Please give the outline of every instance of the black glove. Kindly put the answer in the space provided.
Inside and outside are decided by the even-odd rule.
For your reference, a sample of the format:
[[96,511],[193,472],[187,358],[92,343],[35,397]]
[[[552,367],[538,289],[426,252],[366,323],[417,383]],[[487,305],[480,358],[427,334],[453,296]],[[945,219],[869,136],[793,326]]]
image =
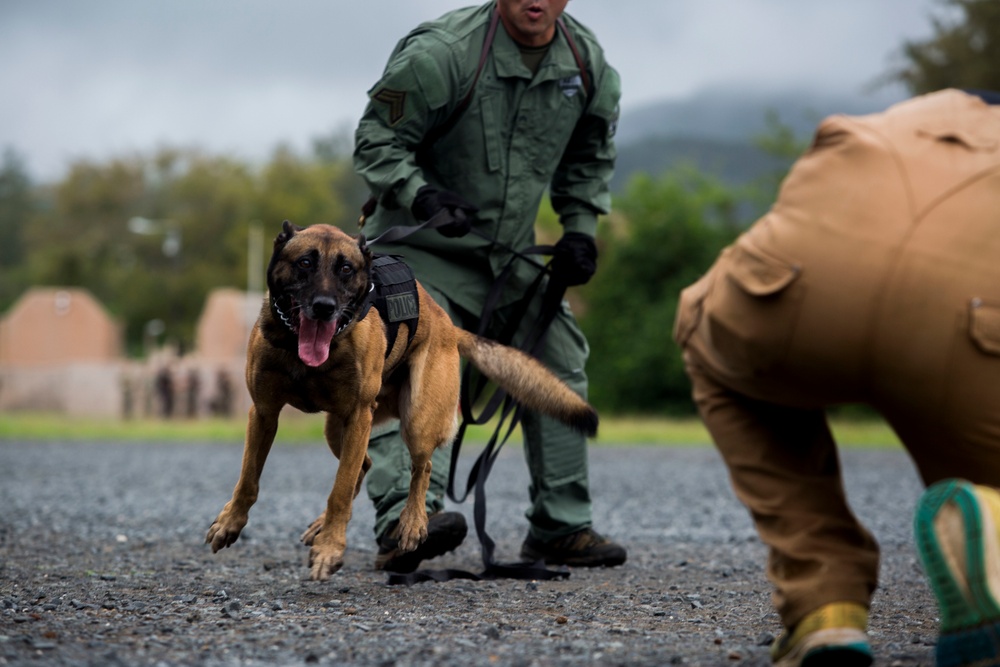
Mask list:
[[567,231],[554,246],[554,251],[550,266],[554,280],[558,280],[567,286],[581,285],[589,281],[595,272],[598,252],[593,237],[581,232]]
[[478,208],[455,193],[445,190],[439,190],[428,185],[424,185],[419,189],[410,210],[419,221],[425,221],[439,214],[447,221],[436,227],[437,231],[447,237],[454,238],[464,236],[471,230],[472,219]]

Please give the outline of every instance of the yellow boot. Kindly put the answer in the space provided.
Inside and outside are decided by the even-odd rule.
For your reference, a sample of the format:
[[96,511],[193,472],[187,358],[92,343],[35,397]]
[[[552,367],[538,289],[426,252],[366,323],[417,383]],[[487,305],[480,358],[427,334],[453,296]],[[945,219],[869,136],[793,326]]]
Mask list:
[[784,634],[771,648],[772,660],[777,667],[866,667],[872,663],[872,655],[867,634],[867,609],[861,604],[850,602],[837,602],[824,605],[811,612],[798,623],[792,632]]

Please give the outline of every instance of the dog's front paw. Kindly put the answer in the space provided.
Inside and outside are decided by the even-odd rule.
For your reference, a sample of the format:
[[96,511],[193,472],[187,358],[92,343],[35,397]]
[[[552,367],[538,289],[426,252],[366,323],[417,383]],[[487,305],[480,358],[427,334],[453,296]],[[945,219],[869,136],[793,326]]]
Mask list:
[[325,521],[325,511],[304,531],[300,538],[303,544],[307,546],[312,546],[316,537],[320,532]]
[[340,570],[343,565],[343,551],[341,550],[313,546],[310,550],[309,563],[311,569],[310,578],[315,581],[325,581],[333,574]]
[[240,517],[235,517],[225,510],[222,511],[216,519],[209,529],[205,539],[205,542],[211,545],[213,553],[217,553],[220,549],[228,547],[236,541],[240,535],[247,522],[246,516]]

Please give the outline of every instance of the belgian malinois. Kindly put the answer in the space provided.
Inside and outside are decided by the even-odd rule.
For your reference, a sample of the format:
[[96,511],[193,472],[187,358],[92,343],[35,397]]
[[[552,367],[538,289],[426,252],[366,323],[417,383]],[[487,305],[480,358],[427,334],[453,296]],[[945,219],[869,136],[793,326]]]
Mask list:
[[323,581],[342,567],[352,503],[372,462],[366,448],[372,425],[397,417],[412,460],[410,489],[397,531],[400,550],[413,551],[427,536],[425,495],[430,479],[432,450],[450,442],[456,434],[460,378],[460,356],[465,358],[527,408],[550,415],[587,434],[594,435],[599,419],[594,409],[531,356],[458,328],[417,282],[419,317],[412,340],[404,323],[389,350],[386,324],[375,307],[362,316],[358,315],[372,288],[372,255],[362,234],[354,238],[334,226],[316,225],[302,229],[286,221],[276,239],[267,272],[268,293],[249,339],[246,378],[251,400],[241,472],[232,497],[210,527],[205,540],[215,552],[234,543],[247,523],[249,510],[257,499],[260,476],[277,431],[280,410],[287,404],[306,412],[326,412],[324,436],[339,465],[325,511],[307,528],[301,540],[310,546],[311,579]]

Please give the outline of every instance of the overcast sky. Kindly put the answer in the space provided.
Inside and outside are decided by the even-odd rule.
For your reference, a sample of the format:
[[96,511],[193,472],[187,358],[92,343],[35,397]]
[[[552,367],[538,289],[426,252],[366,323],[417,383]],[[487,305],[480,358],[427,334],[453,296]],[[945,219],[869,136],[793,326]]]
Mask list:
[[[73,159],[95,159],[168,145],[195,146],[248,159],[264,159],[280,141],[304,151],[316,137],[353,129],[366,101],[366,91],[375,82],[394,43],[419,22],[471,3],[455,0],[0,0],[0,147],[12,147],[25,158],[34,178],[58,179]],[[567,10],[597,33],[610,61],[622,75],[624,112],[663,98],[681,98],[707,88],[747,86],[780,89],[799,87],[858,93],[896,62],[902,41],[930,35],[930,15],[941,7],[935,0],[571,0]]]

